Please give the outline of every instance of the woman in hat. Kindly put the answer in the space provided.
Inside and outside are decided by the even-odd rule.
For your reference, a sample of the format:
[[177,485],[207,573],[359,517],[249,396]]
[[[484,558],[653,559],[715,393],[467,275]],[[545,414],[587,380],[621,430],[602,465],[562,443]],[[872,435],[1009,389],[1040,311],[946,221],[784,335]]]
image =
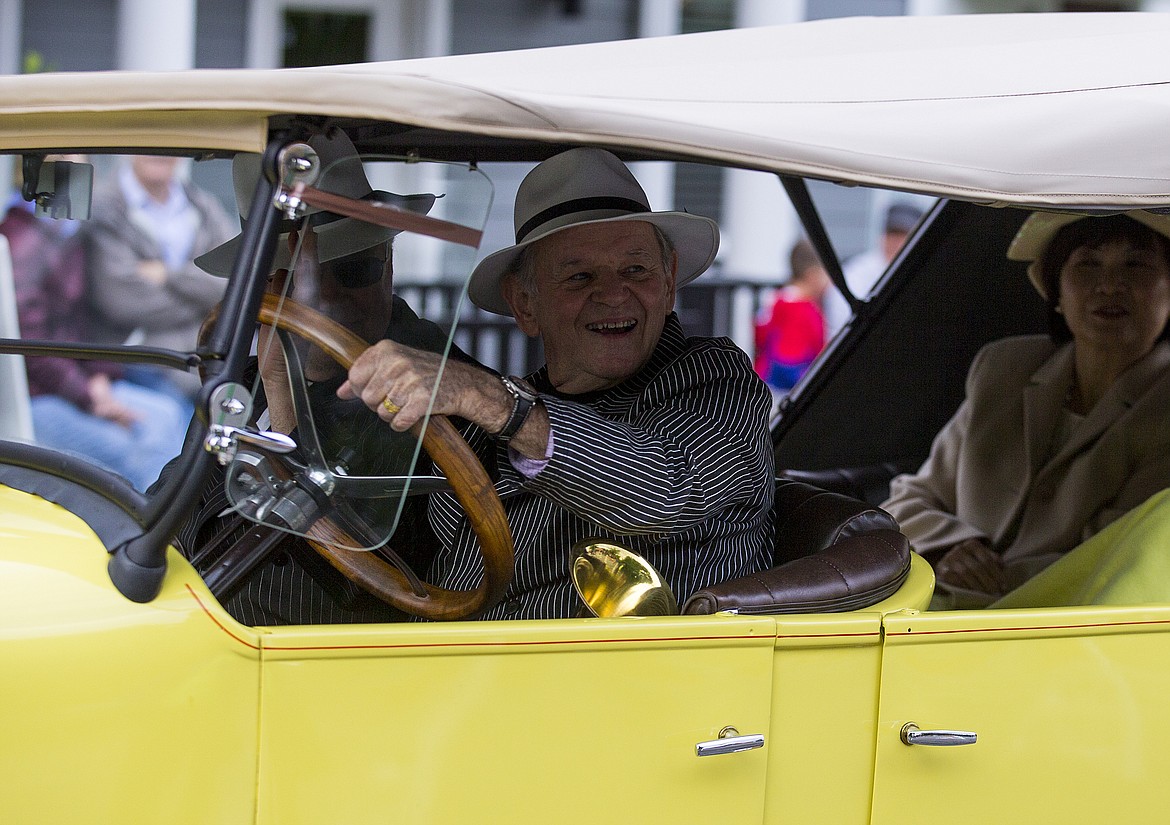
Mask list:
[[1170,217],[1138,211],[1103,218],[1036,212],[1025,221],[1007,252],[1010,259],[1030,262],[1027,274],[1049,307],[1050,335],[1017,337],[991,343],[979,351],[968,373],[966,401],[936,438],[929,457],[916,474],[895,478],[884,508],[893,514],[918,551],[934,564],[939,589],[951,606],[982,606],[1012,589],[1170,483],[1170,352],[1167,323],[1170,318]]

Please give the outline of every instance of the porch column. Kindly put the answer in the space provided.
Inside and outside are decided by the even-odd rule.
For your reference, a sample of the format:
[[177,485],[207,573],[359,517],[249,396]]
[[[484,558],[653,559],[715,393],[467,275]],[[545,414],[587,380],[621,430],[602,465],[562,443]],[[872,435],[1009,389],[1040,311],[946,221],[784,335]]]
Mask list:
[[[0,0],[0,18],[4,23],[0,28],[0,74],[19,74],[22,69],[23,0]],[[12,183],[12,159],[6,158],[0,161],[0,195],[6,203]]]
[[451,51],[453,16],[452,0],[431,0],[422,5],[423,19],[421,25],[421,33],[422,52],[420,56],[428,57],[449,55]]
[[[723,242],[720,254],[721,270],[727,277],[756,279],[776,283],[788,277],[788,253],[800,233],[799,222],[777,177],[753,172],[727,170],[724,174],[724,212],[721,224]],[[795,23],[806,19],[806,0],[738,0],[735,7],[735,26],[741,28]],[[749,353],[754,349],[753,324],[756,308],[747,294],[737,297],[733,310],[732,339]]]
[[954,15],[959,14],[974,13],[965,0],[906,0],[905,16],[914,16]]
[[0,74],[19,74],[22,69],[23,0],[0,0],[0,20],[4,21],[0,29]]
[[117,64],[119,68],[133,70],[181,70],[193,68],[195,63],[196,0],[120,0],[118,14]]
[[[674,35],[681,32],[682,0],[640,0],[637,36],[643,38]],[[632,163],[632,170],[645,190],[652,208],[661,211],[674,209],[674,182],[675,168],[673,164],[661,163]]]

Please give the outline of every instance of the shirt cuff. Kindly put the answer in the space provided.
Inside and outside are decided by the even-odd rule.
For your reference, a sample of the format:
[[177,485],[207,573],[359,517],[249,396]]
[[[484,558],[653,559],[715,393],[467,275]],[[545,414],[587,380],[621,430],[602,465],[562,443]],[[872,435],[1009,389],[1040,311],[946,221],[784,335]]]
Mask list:
[[553,432],[550,427],[548,440],[543,460],[530,458],[514,450],[510,445],[507,449],[509,461],[515,470],[527,479],[532,479],[545,468],[553,454],[554,442]]

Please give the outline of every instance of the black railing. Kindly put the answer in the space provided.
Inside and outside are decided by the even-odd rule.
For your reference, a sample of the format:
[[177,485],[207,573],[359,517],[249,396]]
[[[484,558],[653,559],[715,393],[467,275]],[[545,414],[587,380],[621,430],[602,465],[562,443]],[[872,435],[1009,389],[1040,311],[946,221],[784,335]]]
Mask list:
[[[710,277],[684,286],[679,292],[676,307],[684,328],[689,335],[734,337],[741,341],[750,339],[751,323],[765,297],[775,285],[753,280]],[[543,365],[543,352],[539,341],[525,336],[510,318],[481,310],[464,298],[454,344],[482,363],[500,371],[512,374],[525,374]],[[446,325],[451,324],[462,288],[449,284],[412,284],[398,282],[395,289],[419,314]]]

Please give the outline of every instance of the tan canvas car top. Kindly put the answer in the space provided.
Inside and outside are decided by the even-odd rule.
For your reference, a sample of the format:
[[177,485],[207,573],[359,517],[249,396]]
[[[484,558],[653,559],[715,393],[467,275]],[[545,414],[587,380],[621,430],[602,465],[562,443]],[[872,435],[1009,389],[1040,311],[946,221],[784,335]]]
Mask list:
[[57,144],[192,146],[256,151],[262,146],[266,115],[291,112],[384,119],[426,127],[508,137],[644,148],[803,175],[989,202],[1031,205],[1170,206],[1170,59],[1170,13],[851,18],[773,27],[524,51],[297,70],[63,74],[0,78],[0,147],[45,147]]

